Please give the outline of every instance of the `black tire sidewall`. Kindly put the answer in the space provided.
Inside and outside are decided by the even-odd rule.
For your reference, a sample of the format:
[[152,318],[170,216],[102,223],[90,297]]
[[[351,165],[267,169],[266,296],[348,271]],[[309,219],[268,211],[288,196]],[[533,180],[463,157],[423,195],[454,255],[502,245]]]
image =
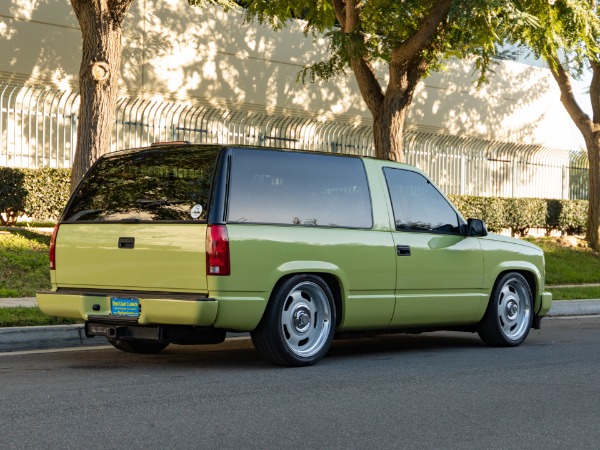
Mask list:
[[[530,332],[533,321],[534,298],[529,284],[523,275],[517,272],[507,272],[498,278],[493,288],[485,315],[479,325],[478,332],[483,341],[491,345],[500,346],[517,346],[523,343]],[[515,340],[509,338],[501,331],[498,319],[498,301],[500,292],[502,288],[510,278],[518,278],[526,288],[530,303],[531,312],[525,333],[519,339]]]
[[[307,274],[300,274],[289,277],[275,287],[272,293],[263,318],[254,333],[258,334],[258,343],[253,333],[253,340],[260,354],[271,362],[281,365],[298,366],[306,366],[314,364],[323,358],[330,348],[335,329],[336,317],[335,304],[333,294],[327,283],[319,275]],[[299,284],[305,282],[312,282],[321,288],[325,294],[330,308],[330,326],[326,341],[320,350],[310,357],[302,357],[293,352],[288,346],[283,332],[281,318],[282,310],[290,292]],[[271,355],[266,355],[260,348],[265,338],[271,345]]]

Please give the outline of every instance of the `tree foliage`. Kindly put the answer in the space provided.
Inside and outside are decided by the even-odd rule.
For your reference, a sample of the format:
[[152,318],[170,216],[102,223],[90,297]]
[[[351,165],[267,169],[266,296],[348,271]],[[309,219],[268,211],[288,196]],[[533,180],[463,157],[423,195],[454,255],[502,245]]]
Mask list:
[[[373,116],[376,157],[402,161],[402,136],[405,118],[418,82],[431,71],[439,68],[445,59],[451,57],[474,57],[480,83],[485,81],[498,45],[515,23],[533,25],[537,22],[533,15],[525,13],[514,0],[423,0],[419,1],[393,0],[245,0],[246,17],[279,30],[291,20],[301,18],[304,22],[304,34],[322,35],[328,38],[328,57],[321,61],[313,61],[298,74],[301,81],[310,82],[320,79],[326,80],[354,73],[364,102]],[[388,83],[384,86],[379,82],[377,66],[388,67]]]
[[[527,45],[537,57],[544,58],[547,62],[551,73],[557,83],[561,93],[561,102],[577,127],[585,140],[589,163],[589,203],[586,240],[596,249],[600,251],[600,23],[598,2],[594,0],[520,0],[521,7],[538,20],[538,27],[517,26],[510,37],[511,42]],[[589,91],[592,113],[591,118],[577,102],[572,88],[571,77],[579,78],[585,70],[590,70],[592,75]]]
[[[73,190],[98,157],[109,152],[110,134],[113,127],[116,110],[122,50],[122,27],[128,11],[134,0],[69,0],[72,6],[79,23],[82,35],[82,58],[79,75],[79,84],[81,99],[77,136],[77,145],[73,165],[71,188]],[[227,9],[236,6],[236,2],[232,0],[188,0],[194,5],[203,6],[207,4],[220,5]]]

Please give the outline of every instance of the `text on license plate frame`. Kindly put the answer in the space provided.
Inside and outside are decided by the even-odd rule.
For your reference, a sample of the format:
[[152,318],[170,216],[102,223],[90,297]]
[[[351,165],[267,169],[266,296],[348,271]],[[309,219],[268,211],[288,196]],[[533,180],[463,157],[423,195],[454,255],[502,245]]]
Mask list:
[[111,297],[111,315],[115,316],[126,317],[139,317],[139,299],[131,297]]

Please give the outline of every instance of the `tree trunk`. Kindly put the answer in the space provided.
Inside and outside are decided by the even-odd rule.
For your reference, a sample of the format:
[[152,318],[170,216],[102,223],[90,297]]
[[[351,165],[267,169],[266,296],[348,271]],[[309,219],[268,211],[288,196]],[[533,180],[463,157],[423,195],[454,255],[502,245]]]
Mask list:
[[80,105],[78,122],[76,151],[72,167],[71,184],[72,192],[96,159],[109,151],[110,135],[115,119],[122,48],[121,37],[121,25],[125,14],[133,0],[70,0],[79,22],[83,41],[82,58],[79,75],[80,91]]
[[589,176],[588,211],[586,238],[589,245],[596,250],[600,252],[600,64],[590,60],[592,71],[592,81],[590,85],[590,97],[593,113],[593,118],[589,117],[576,102],[568,73],[562,65],[557,54],[549,54],[547,58],[551,72],[556,81],[561,92],[561,101],[567,112],[581,133],[585,140],[589,164]]
[[379,159],[384,159],[398,162],[402,162],[404,157],[403,148],[403,135],[408,106],[401,107],[397,105],[389,106],[384,103],[379,114],[374,117],[373,130],[375,150],[375,157]]
[[586,238],[587,242],[595,249],[600,251],[600,132],[592,133],[591,139],[586,139],[586,143],[589,161],[589,183],[588,206],[588,214]]
[[[385,93],[379,82],[368,55],[357,56],[353,54],[350,59],[350,65],[355,76],[361,95],[374,119],[373,129],[376,158],[401,162],[403,158],[403,133],[406,116],[417,85],[428,69],[425,50],[433,51],[434,39],[448,14],[454,0],[437,0],[423,19],[415,33],[391,51],[391,60],[389,64],[389,82]],[[356,33],[364,42],[366,38],[360,30],[360,12],[365,3],[358,0],[334,0],[333,4],[337,19],[345,33]]]

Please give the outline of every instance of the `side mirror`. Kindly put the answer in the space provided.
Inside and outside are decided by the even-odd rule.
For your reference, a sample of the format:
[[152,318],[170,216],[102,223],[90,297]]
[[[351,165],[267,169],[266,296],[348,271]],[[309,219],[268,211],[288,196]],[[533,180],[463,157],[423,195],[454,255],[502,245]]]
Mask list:
[[484,222],[482,220],[469,218],[467,222],[467,237],[480,237],[487,236],[488,232]]

